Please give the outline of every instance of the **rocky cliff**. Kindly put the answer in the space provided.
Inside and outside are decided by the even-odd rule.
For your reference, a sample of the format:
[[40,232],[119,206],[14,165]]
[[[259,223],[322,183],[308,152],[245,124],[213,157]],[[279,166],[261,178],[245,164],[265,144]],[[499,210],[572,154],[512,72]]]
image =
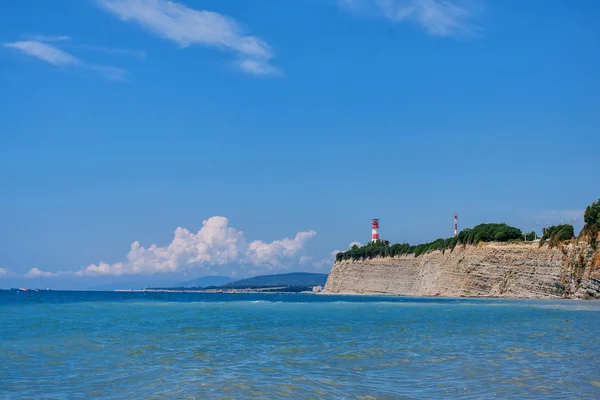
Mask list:
[[452,251],[436,251],[419,256],[409,255],[392,258],[379,258],[355,261],[336,262],[327,281],[324,292],[332,294],[356,294],[424,296],[474,297],[539,298],[600,298],[600,253],[585,243],[573,242],[550,249],[546,246],[541,247],[536,243],[483,243],[476,246],[458,246]]

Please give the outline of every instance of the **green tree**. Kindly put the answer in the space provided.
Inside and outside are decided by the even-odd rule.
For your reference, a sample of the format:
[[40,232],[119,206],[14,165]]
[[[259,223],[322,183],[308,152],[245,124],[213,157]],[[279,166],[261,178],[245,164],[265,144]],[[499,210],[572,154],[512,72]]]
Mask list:
[[508,238],[506,232],[502,231],[500,231],[496,233],[494,237],[494,240],[500,242],[504,242],[508,240]]
[[574,230],[572,225],[566,224],[555,226],[551,226],[543,229],[543,233],[542,237],[540,241],[540,247],[544,245],[546,241],[547,241],[550,248],[555,247],[563,241],[572,239],[574,236]]
[[336,255],[338,261],[351,259],[355,260],[379,257],[396,257],[404,255],[412,254],[417,257],[432,251],[440,251],[444,252],[448,250],[452,251],[458,245],[465,245],[476,244],[482,242],[498,241],[505,242],[511,240],[523,240],[523,233],[517,228],[508,225],[504,223],[493,223],[491,224],[481,224],[469,229],[465,229],[458,234],[457,237],[445,238],[447,239],[439,238],[431,242],[417,245],[411,245],[407,243],[397,244],[390,245],[390,242],[386,240],[379,240],[375,242],[370,242],[361,247],[355,246],[343,253]]
[[584,219],[585,227],[589,229],[595,229],[596,231],[600,230],[600,199],[599,199],[587,207],[584,213]]
[[580,234],[580,237],[584,237],[586,236],[590,238],[590,241],[593,247],[596,247],[597,243],[598,234],[600,233],[600,199],[599,199],[587,207],[584,213],[584,226]]

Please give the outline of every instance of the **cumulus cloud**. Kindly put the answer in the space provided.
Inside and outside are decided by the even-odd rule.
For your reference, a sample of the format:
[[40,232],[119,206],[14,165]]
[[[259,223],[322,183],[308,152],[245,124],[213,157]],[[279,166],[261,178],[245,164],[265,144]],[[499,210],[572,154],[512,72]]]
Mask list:
[[0,277],[3,276],[7,276],[11,275],[10,271],[8,271],[8,270],[4,268],[0,268]]
[[271,269],[281,263],[283,259],[294,256],[297,252],[305,246],[308,241],[316,236],[316,231],[309,231],[307,232],[299,232],[293,239],[287,238],[281,240],[277,240],[270,243],[266,243],[259,240],[250,243],[246,255],[253,265],[266,265]]
[[312,257],[304,255],[300,257],[299,262],[300,265],[305,265],[309,263],[312,259]]
[[6,48],[14,49],[28,56],[34,57],[58,67],[70,67],[79,68],[95,72],[106,79],[113,80],[125,80],[128,72],[120,68],[109,66],[90,64],[84,62],[80,59],[71,54],[52,45],[39,41],[27,40],[7,43],[2,44]]
[[204,221],[201,229],[196,234],[180,226],[176,230],[172,241],[167,247],[161,247],[154,244],[146,248],[136,241],[131,246],[126,261],[110,264],[103,262],[92,264],[81,270],[76,272],[77,276],[149,274],[180,271],[189,268],[201,266],[216,267],[234,263],[249,264],[266,269],[281,267],[287,262],[292,262],[294,257],[300,254],[309,240],[315,236],[317,232],[311,231],[298,233],[293,239],[287,238],[267,243],[257,240],[248,244],[242,232],[229,226],[229,220],[224,217],[216,216]]
[[45,278],[54,277],[58,275],[58,273],[48,272],[43,271],[37,268],[31,268],[30,271],[25,274],[26,277],[31,278]]
[[165,0],[96,0],[100,7],[124,20],[133,22],[153,33],[177,44],[182,47],[187,47],[193,45],[201,45],[230,51],[237,55],[239,61],[235,64],[244,72],[257,75],[269,75],[280,74],[279,70],[270,64],[273,54],[271,47],[259,37],[246,35],[238,22],[227,16],[211,11],[193,9],[176,2]]
[[340,7],[359,13],[375,12],[395,23],[410,21],[418,24],[431,35],[444,37],[469,35],[474,33],[477,29],[473,22],[481,8],[479,0],[339,0]]

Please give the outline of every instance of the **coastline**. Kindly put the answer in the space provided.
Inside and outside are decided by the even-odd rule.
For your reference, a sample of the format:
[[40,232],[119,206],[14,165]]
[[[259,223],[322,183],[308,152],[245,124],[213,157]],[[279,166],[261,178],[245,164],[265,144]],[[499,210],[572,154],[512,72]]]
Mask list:
[[532,243],[484,243],[473,246],[461,246],[451,251],[433,251],[419,256],[409,255],[394,257],[338,261],[334,265],[322,294],[346,295],[424,297],[441,298],[480,298],[501,299],[505,298],[524,299],[600,299],[600,272],[597,264],[598,252],[585,242],[573,241],[553,248]]

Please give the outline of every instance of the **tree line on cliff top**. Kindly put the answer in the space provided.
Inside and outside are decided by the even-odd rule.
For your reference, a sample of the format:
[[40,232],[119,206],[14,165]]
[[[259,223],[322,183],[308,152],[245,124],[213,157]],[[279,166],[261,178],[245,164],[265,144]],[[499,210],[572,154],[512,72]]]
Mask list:
[[[473,228],[468,228],[463,230],[455,237],[445,239],[441,238],[435,240],[431,242],[417,245],[412,245],[405,243],[390,245],[388,241],[369,242],[365,246],[359,247],[355,245],[347,251],[339,253],[335,256],[337,261],[353,259],[353,260],[379,257],[394,257],[402,255],[411,254],[418,256],[425,253],[437,250],[443,251],[452,250],[458,245],[475,245],[481,242],[497,241],[504,242],[511,240],[524,240],[524,236],[520,229],[508,225],[504,223],[490,223],[488,224],[480,224]],[[536,235],[532,231],[531,236]]]
[[[367,259],[379,257],[394,257],[403,255],[412,254],[416,257],[429,252],[437,250],[444,252],[448,250],[452,252],[457,245],[476,245],[481,242],[488,242],[531,241],[537,239],[535,231],[525,234],[519,229],[503,223],[488,223],[465,229],[459,232],[457,236],[445,239],[440,238],[428,243],[413,245],[406,243],[401,243],[390,245],[390,241],[382,240],[368,243],[361,247],[356,245],[344,252],[337,253],[335,261]],[[600,199],[587,207],[584,216],[585,225],[579,236],[588,238],[595,248],[597,238],[600,231]],[[540,247],[547,243],[551,248],[564,241],[572,239],[574,235],[573,225],[563,224],[549,227],[543,229],[543,233],[540,239]]]

